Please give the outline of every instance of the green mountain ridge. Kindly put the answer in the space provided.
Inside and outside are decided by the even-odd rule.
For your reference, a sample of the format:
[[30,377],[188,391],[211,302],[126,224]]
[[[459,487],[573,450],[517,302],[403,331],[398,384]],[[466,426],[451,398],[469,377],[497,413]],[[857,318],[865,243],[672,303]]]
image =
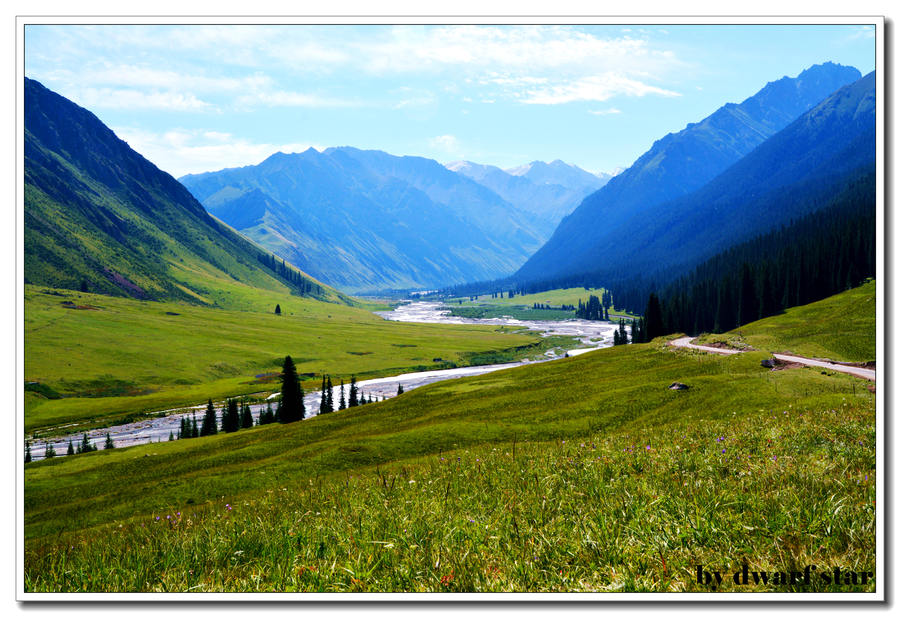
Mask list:
[[222,307],[261,290],[271,294],[297,294],[346,303],[351,300],[274,257],[210,215],[175,178],[163,172],[120,139],[93,114],[42,86],[39,82],[25,78],[25,283],[149,300],[176,300]]

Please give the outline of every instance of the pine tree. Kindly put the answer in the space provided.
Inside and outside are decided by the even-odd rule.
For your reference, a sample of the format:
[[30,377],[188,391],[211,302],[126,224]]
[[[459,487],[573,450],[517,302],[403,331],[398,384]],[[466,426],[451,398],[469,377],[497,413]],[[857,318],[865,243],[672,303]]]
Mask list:
[[201,436],[214,435],[218,433],[216,413],[212,402],[209,398],[206,411],[202,423],[199,435]]
[[71,438],[68,443],[68,446],[67,450],[66,455],[73,455],[75,454],[75,450],[72,443]]
[[241,422],[236,399],[228,399],[222,413],[221,423],[222,431],[228,433],[237,431],[240,427]]
[[272,410],[271,403],[270,401],[267,401],[267,406],[265,411],[261,412],[258,420],[258,424],[261,425],[272,423],[274,422],[274,414]]
[[346,404],[344,394],[344,384],[342,378],[341,380],[340,389],[340,393],[339,410],[343,410],[346,409]]
[[320,389],[321,394],[320,401],[319,414],[328,413],[327,406],[327,390],[326,377],[324,373],[322,376],[322,381]]
[[326,385],[327,395],[326,409],[328,413],[329,413],[334,411],[333,390],[333,386],[332,381],[329,374],[327,381],[327,387]]
[[659,300],[655,293],[651,293],[649,297],[644,317],[643,335],[644,341],[650,341],[657,337],[665,334],[665,328],[663,319],[662,310]]
[[192,411],[192,419],[190,435],[191,438],[195,438],[199,436],[198,425],[197,426],[196,413]]
[[281,315],[281,309],[280,304],[276,304],[276,306],[274,312],[277,315]]
[[404,390],[402,384],[398,384],[397,396],[404,393]]
[[619,330],[614,330],[613,343],[614,346],[619,346],[621,343],[620,337]]
[[26,441],[25,450],[25,457],[24,462],[28,463],[32,462],[31,441]]
[[[112,439],[110,433],[107,433],[105,441],[104,449],[114,449],[114,444]],[[169,441],[174,441],[174,436],[173,434],[170,430]]]
[[177,437],[179,440],[184,439],[187,432],[186,427],[186,418],[182,417],[180,420],[180,424],[179,431]]
[[740,296],[738,308],[739,309],[736,321],[736,325],[741,325],[752,322],[758,318],[759,310],[756,290],[753,281],[753,277],[749,265],[745,262],[742,267],[741,273]]
[[79,453],[83,452],[85,453],[93,451],[96,449],[91,443],[86,433],[84,433],[82,441],[79,447]]
[[282,371],[281,410],[279,421],[283,423],[287,423],[302,420],[305,416],[305,411],[303,397],[303,391],[292,359],[289,355],[285,357]]
[[242,410],[241,411],[241,428],[252,428],[253,424],[253,418],[250,406],[244,400],[241,403]]
[[625,324],[624,319],[620,318],[619,321],[619,331],[618,329],[619,334],[620,344],[624,345],[628,343],[628,336],[625,328]]
[[49,459],[55,457],[56,455],[55,449],[53,447],[52,443],[48,443],[46,446],[45,451],[45,458]]
[[348,407],[354,407],[359,405],[358,394],[358,388],[357,388],[355,376],[351,376],[351,380]]

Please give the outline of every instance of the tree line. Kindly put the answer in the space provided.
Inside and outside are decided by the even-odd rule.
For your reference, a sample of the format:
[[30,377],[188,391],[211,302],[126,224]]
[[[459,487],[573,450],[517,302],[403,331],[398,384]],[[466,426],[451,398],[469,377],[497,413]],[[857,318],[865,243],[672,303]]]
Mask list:
[[[190,418],[183,416],[177,434],[170,432],[169,440],[194,438],[225,433],[272,423],[289,423],[305,419],[306,415],[303,390],[293,359],[287,355],[282,366],[280,397],[273,410],[271,401],[267,401],[266,409],[261,411],[255,423],[253,418],[250,404],[247,400],[227,399],[218,415],[212,400],[208,400],[205,413],[199,422],[195,411]],[[338,410],[379,402],[378,396],[361,392],[357,386],[356,377],[352,375],[349,390],[349,397],[345,400],[343,378],[340,382]],[[322,375],[322,393],[319,414],[335,412],[331,375]],[[85,433],[82,440],[75,446],[69,441],[67,455],[79,454],[98,450]],[[26,441],[25,452],[25,463],[32,463],[31,441]],[[57,456],[52,444],[47,443],[45,450],[45,459]],[[110,435],[106,434],[105,449],[115,448]],[[397,396],[404,392],[402,385],[398,385]]]
[[291,283],[299,292],[302,295],[323,296],[324,292],[323,288],[318,284],[303,275],[300,271],[288,266],[284,259],[278,260],[272,253],[259,253],[257,257],[258,262],[270,270],[279,277]]
[[[788,308],[820,300],[858,285],[876,274],[875,176],[873,172],[858,178],[837,195],[831,205],[780,228],[728,249],[697,266],[692,273],[681,277],[668,285],[658,294],[650,292],[644,314],[650,320],[651,300],[658,305],[654,328],[661,327],[659,334],[678,332],[694,335],[704,332],[724,332],[753,321],[779,313]],[[636,293],[634,289],[623,289],[620,294]]]

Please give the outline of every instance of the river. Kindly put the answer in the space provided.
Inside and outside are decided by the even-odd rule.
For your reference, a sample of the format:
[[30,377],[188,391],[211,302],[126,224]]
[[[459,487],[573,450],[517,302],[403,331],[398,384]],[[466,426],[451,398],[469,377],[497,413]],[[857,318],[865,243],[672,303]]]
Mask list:
[[[449,379],[478,375],[532,363],[557,359],[564,356],[571,356],[612,345],[616,325],[605,321],[592,321],[576,319],[562,321],[520,320],[509,317],[481,319],[452,316],[448,307],[438,302],[415,301],[403,304],[391,311],[375,312],[386,320],[419,323],[465,324],[516,327],[540,332],[542,336],[559,335],[574,337],[579,341],[579,346],[572,349],[546,352],[543,358],[509,363],[475,366],[409,373],[357,382],[360,395],[381,400],[395,396],[400,385],[407,391],[432,383]],[[102,449],[108,433],[116,448],[168,440],[171,434],[177,437],[182,417],[196,415],[198,427],[202,422],[206,404],[193,407],[156,412],[156,416],[134,423],[87,431],[89,442]],[[43,440],[32,443],[31,449],[33,461],[44,458],[47,444],[51,442],[57,455],[65,455],[70,438]],[[307,418],[317,415],[321,398],[319,390],[305,395],[304,402]],[[260,403],[249,406],[255,421],[268,404]],[[336,406],[340,398],[339,386],[334,386],[333,398]],[[75,448],[81,440],[83,432],[70,437]],[[256,399],[265,396],[272,400],[277,394],[259,393]],[[344,398],[349,399],[349,384],[344,384]],[[222,411],[219,403],[217,410]]]

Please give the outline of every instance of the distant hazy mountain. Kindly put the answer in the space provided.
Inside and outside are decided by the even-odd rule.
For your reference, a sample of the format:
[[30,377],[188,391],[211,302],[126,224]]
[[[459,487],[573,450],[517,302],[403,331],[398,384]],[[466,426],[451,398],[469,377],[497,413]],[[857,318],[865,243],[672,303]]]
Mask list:
[[243,286],[285,293],[299,293],[332,300],[348,300],[298,271],[284,267],[270,255],[212,217],[181,184],[137,153],[88,111],[26,77],[24,98],[25,136],[25,220],[24,265],[26,283],[149,299],[175,299],[216,305],[223,297],[223,281],[232,289]]
[[856,82],[840,89],[702,187],[686,195],[654,206],[634,215],[619,228],[621,238],[608,249],[597,247],[581,255],[585,264],[595,265],[578,271],[607,272],[612,278],[628,272],[647,274],[666,268],[686,267],[760,233],[766,232],[830,205],[834,196],[861,177],[875,172],[875,74],[871,73]]
[[505,276],[516,270],[544,239],[529,215],[484,186],[429,159],[344,147],[290,154],[277,153],[258,165],[182,177],[181,181],[211,213],[300,268],[333,285],[355,292],[391,288],[432,287]]
[[584,188],[596,185],[597,176],[574,165],[568,164],[560,160],[555,160],[550,163],[536,161],[517,167],[505,170],[508,174],[526,178],[535,184],[555,184],[575,188]]
[[466,176],[488,188],[510,203],[529,214],[543,240],[547,239],[565,215],[569,214],[584,198],[604,185],[611,176],[600,177],[558,160],[548,164],[537,161],[514,169],[505,171],[495,166],[479,164],[468,161],[457,161],[446,165],[448,169]]
[[697,191],[654,208],[639,224],[636,219],[627,247],[620,243],[618,264],[650,270],[656,262],[671,265],[694,262],[723,250],[738,242],[821,209],[852,179],[875,169],[875,73],[841,89],[755,149],[745,157]]
[[839,88],[860,78],[860,73],[856,68],[827,63],[810,67],[795,78],[786,77],[768,84],[756,94],[739,104],[727,104],[701,121],[660,139],[628,169],[613,178],[602,188],[585,199],[574,212],[563,220],[551,238],[515,275],[522,279],[548,279],[601,268],[617,255],[634,231],[653,221],[647,214],[656,206],[698,189]]

